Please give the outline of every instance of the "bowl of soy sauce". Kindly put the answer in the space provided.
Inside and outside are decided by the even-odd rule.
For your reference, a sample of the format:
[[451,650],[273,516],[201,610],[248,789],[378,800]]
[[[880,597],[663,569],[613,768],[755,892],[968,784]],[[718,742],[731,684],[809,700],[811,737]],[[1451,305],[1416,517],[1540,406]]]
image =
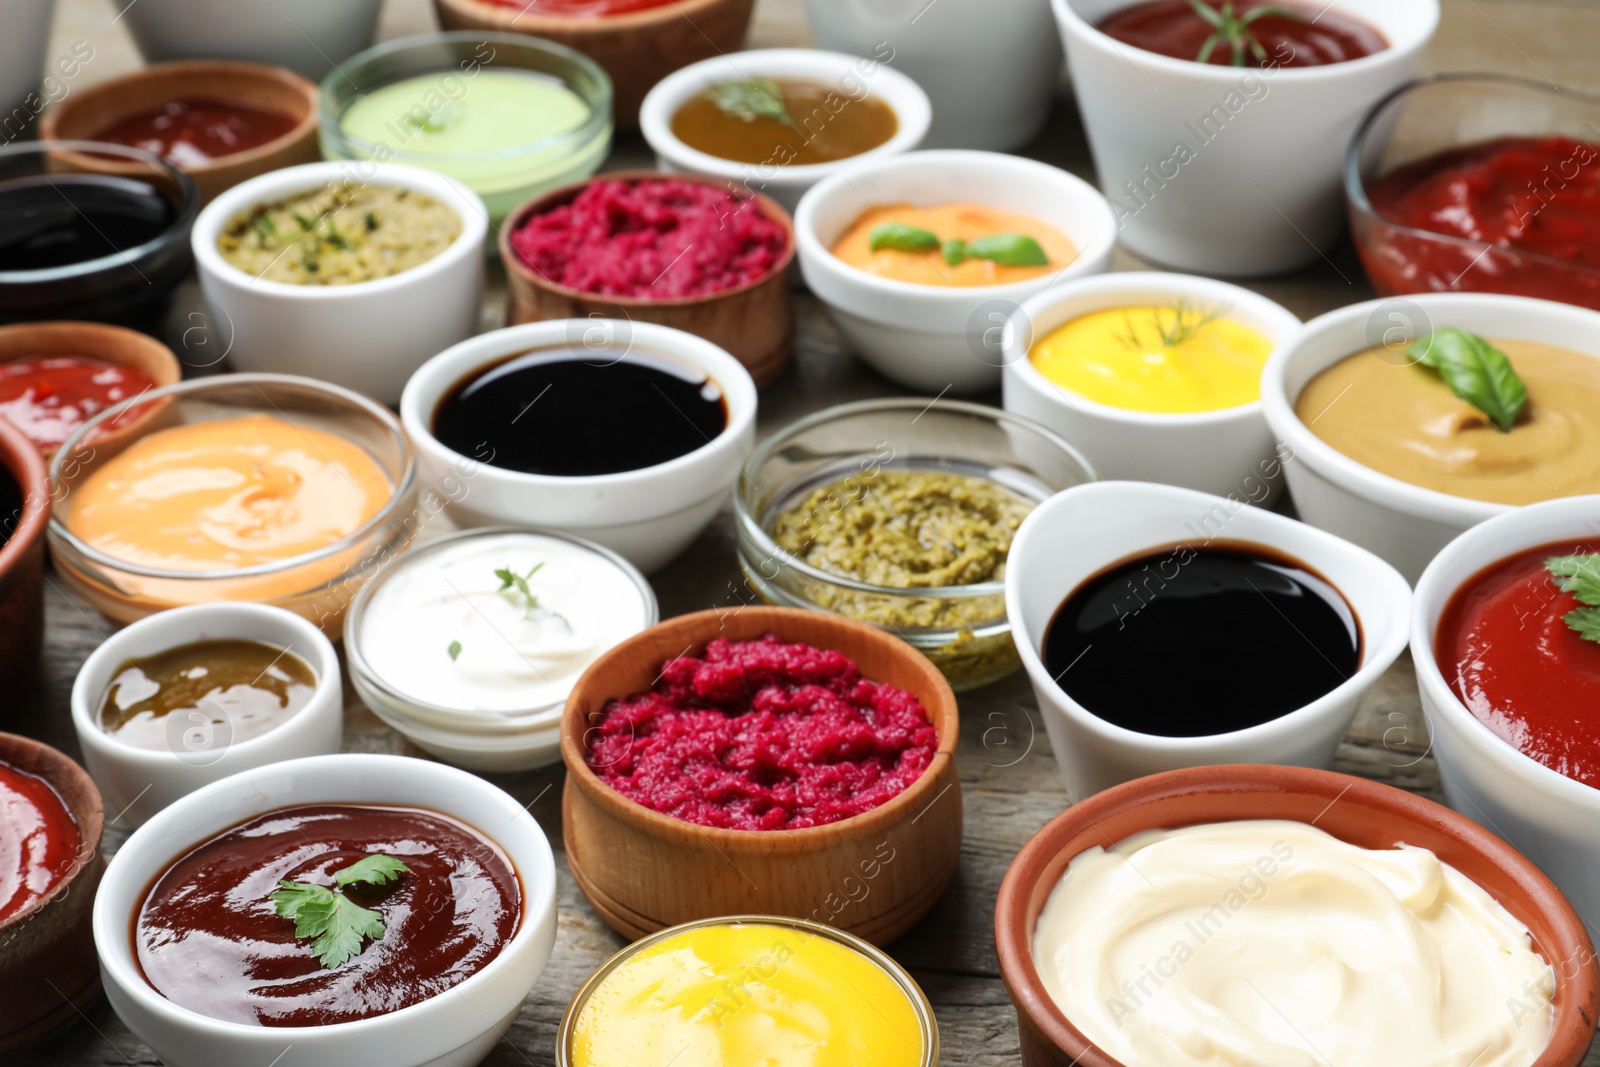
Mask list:
[[193,180],[154,154],[128,146],[86,141],[15,143],[0,147],[0,323],[77,318],[149,327],[159,319],[170,293],[190,270],[189,233],[200,203]]

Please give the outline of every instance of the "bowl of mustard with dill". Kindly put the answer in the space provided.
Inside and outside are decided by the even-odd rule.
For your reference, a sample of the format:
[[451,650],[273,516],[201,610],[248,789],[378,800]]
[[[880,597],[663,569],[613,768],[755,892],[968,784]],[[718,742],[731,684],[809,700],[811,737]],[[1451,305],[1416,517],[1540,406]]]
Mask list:
[[1020,665],[1004,609],[1004,576],[1012,537],[1029,511],[1052,494],[1098,477],[1089,462],[1063,439],[1032,421],[978,404],[925,398],[892,398],[840,405],[803,419],[763,443],[745,464],[735,499],[738,553],[750,600],[841,614],[893,632],[929,657],[959,692],[1004,678]]

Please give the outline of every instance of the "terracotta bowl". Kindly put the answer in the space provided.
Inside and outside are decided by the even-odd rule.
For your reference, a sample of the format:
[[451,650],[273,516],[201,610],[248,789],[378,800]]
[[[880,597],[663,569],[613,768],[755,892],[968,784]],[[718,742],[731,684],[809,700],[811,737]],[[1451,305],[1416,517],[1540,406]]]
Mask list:
[[16,513],[0,514],[0,536],[9,535],[0,547],[0,677],[8,695],[30,690],[37,679],[43,632],[44,535],[50,517],[48,481],[44,461],[30,439],[4,419],[0,417],[0,464],[16,483],[22,502]]
[[581,52],[597,62],[612,79],[615,91],[614,118],[619,129],[637,129],[639,106],[647,92],[667,74],[702,59],[741,48],[752,14],[755,0],[676,0],[633,13],[599,18],[578,18],[548,15],[480,0],[433,0],[441,29],[524,33],[551,40]]
[[67,874],[48,894],[0,924],[0,1029],[0,1056],[15,1053],[78,1021],[81,1012],[101,996],[100,972],[91,932],[91,908],[104,866],[99,850],[104,821],[101,798],[88,774],[68,757],[38,741],[0,732],[0,762],[45,779],[62,798],[80,830],[83,846]]
[[1286,819],[1311,823],[1342,840],[1369,849],[1391,849],[1402,843],[1427,848],[1477,883],[1530,929],[1534,946],[1556,970],[1555,1019],[1551,1041],[1533,1067],[1578,1067],[1589,1047],[1600,1011],[1600,970],[1583,923],[1552,883],[1517,851],[1484,828],[1434,802],[1376,782],[1323,770],[1250,764],[1202,767],[1151,775],[1108,789],[1074,805],[1035,834],[1014,859],[1000,888],[994,929],[1002,976],[1018,1014],[1024,1067],[1118,1067],[1118,1063],[1091,1042],[1064,1016],[1045,989],[1033,964],[1031,944],[1036,921],[1071,858],[1094,845],[1107,846],[1145,830],[1242,819]]
[[[292,165],[317,161],[318,91],[313,83],[287,69],[240,61],[198,60],[155,64],[123,76],[74,91],[42,116],[39,127],[40,140],[97,140],[100,133],[120,120],[155,109],[178,98],[202,98],[250,104],[292,115],[297,125],[270,142],[197,165],[179,165],[196,183],[202,204],[247,178]],[[74,169],[113,169],[113,165],[101,160],[98,168],[89,165],[89,157],[71,152]]]
[[[621,643],[597,660],[579,679],[563,711],[561,747],[567,773],[563,804],[563,827],[567,859],[575,880],[606,923],[631,940],[680,923],[722,915],[771,914],[820,921],[879,945],[905,932],[932,907],[958,866],[963,811],[954,759],[959,723],[955,695],[937,669],[919,653],[890,634],[854,620],[799,609],[746,607],[673,617]],[[784,639],[839,651],[856,661],[863,677],[909,690],[920,698],[939,734],[939,747],[928,770],[902,793],[869,812],[825,826],[762,832],[703,827],[651,811],[604,784],[586,764],[587,731],[599,721],[606,702],[648,689],[670,657],[700,653],[711,639],[748,640],[770,632]]]
[[591,181],[657,179],[695,181],[724,191],[728,185],[721,180],[645,170],[611,172],[549,192],[516,208],[499,231],[498,244],[508,283],[508,325],[556,319],[600,318],[655,323],[697,335],[728,351],[744,365],[758,386],[766,385],[782,371],[793,351],[794,309],[788,274],[795,252],[792,217],[765,194],[753,194],[763,215],[783,226],[789,244],[781,261],[771,272],[746,285],[698,297],[662,300],[615,297],[582,292],[554,283],[532,269],[512,247],[510,237],[528,218],[572,201]]
[[[137,370],[150,377],[156,389],[174,384],[182,378],[179,361],[167,346],[145,334],[118,326],[81,322],[41,322],[0,327],[0,363],[27,357],[73,356],[88,357]],[[125,420],[118,420],[118,428],[102,434],[98,440],[106,444],[115,444],[140,434],[165,405],[157,400]],[[41,452],[47,461],[54,453],[56,448],[42,448]]]

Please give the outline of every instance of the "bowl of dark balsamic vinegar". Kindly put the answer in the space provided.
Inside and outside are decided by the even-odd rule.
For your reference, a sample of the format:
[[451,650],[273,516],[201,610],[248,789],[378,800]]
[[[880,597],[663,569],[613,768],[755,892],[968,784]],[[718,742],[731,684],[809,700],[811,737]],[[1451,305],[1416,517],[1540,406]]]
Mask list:
[[0,147],[0,323],[62,319],[86,319],[146,327],[158,322],[170,293],[190,270],[189,232],[198,210],[198,195],[193,180],[152,153],[121,145],[85,141],[19,142]]
[[1112,480],[1074,487],[1052,497],[1028,516],[1013,541],[1006,578],[1008,616],[1069,793],[1074,802],[1116,784],[1159,771],[1214,764],[1261,763],[1326,768],[1364,696],[1406,646],[1410,588],[1399,572],[1374,554],[1331,534],[1236,500],[1166,485]]

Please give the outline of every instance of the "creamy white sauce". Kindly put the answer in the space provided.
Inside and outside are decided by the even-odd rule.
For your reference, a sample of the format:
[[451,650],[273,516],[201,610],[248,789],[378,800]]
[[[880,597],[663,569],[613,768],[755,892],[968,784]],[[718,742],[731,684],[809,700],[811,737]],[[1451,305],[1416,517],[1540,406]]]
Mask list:
[[[501,713],[530,711],[563,702],[580,674],[603,652],[650,623],[646,599],[631,576],[606,557],[563,539],[530,533],[504,533],[463,539],[417,556],[402,556],[375,591],[362,616],[359,635],[361,654],[373,672],[392,688],[416,700],[448,709]],[[506,588],[499,569],[523,576],[534,604],[516,584]]]
[[1092,1042],[1128,1067],[1527,1067],[1551,1038],[1554,979],[1550,966],[1533,950],[1527,929],[1478,885],[1425,849],[1366,850],[1298,821],[1248,820],[1140,833],[1107,850],[1095,847],[1072,859],[1035,926],[1033,956],[1044,986],[1066,1015]]

